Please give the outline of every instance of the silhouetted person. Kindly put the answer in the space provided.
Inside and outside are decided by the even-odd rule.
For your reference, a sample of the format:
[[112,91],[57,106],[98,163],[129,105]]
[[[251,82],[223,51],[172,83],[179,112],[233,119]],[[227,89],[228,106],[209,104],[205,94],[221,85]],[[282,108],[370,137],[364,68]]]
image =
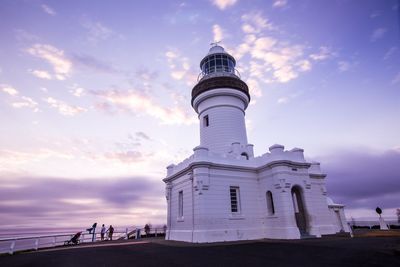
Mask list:
[[85,230],[89,231],[89,234],[92,234],[92,242],[96,241],[95,240],[95,230],[97,226],[97,222],[95,222],[92,226],[92,227]]
[[106,228],[104,224],[103,223],[101,230],[101,239],[103,242],[104,238],[106,232]]
[[108,234],[109,240],[112,240],[112,236],[114,231],[114,228],[112,226],[111,224],[108,230]]

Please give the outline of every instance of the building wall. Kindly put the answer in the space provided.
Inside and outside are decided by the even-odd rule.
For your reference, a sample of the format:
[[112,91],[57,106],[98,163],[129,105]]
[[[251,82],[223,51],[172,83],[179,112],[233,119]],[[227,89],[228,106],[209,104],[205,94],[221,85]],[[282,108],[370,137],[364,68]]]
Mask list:
[[[301,188],[302,196],[306,217],[308,234],[318,237],[339,232],[338,218],[344,221],[343,209],[335,211],[329,208],[326,199],[325,183],[323,178],[316,179],[311,178],[306,167],[295,167],[285,164],[259,170],[246,168],[211,167],[206,165],[195,167],[180,176],[171,183],[172,187],[168,213],[171,219],[167,239],[191,242],[209,242],[260,239],[261,238],[292,239],[300,239],[300,232],[296,222],[293,203],[292,190],[294,186]],[[240,213],[231,213],[230,186],[239,187],[240,205]],[[268,191],[272,192],[275,214],[269,214],[267,206],[267,199],[266,195]],[[178,217],[178,199],[179,191],[183,191],[183,218]],[[348,232],[347,225],[343,222],[343,229]]]
[[[168,200],[168,229],[166,239],[175,240],[180,240],[190,242],[192,241],[193,217],[192,194],[192,181],[189,174],[185,173],[171,183],[171,191],[170,196]],[[183,217],[180,217],[178,213],[179,211],[179,192],[183,190]]]
[[[208,242],[238,240],[257,239],[262,235],[262,223],[259,210],[259,202],[257,198],[258,190],[255,172],[237,171],[216,169],[210,168],[210,184],[209,189],[204,191],[201,195],[196,195],[195,223],[196,221],[195,242]],[[240,212],[236,213],[231,212],[230,186],[239,187]]]

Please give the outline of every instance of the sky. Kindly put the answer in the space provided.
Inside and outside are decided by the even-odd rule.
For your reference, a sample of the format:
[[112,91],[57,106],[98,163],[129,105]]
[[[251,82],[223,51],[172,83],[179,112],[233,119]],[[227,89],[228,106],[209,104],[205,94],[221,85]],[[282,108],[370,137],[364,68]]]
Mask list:
[[193,148],[199,144],[199,126],[197,117],[190,104],[191,92],[200,72],[199,63],[209,50],[211,42],[218,41],[236,59],[238,72],[250,88],[251,102],[246,112],[248,141],[254,145],[256,157],[266,153],[272,144],[283,144],[287,150],[297,147],[304,148],[307,161],[320,161],[323,172],[327,173],[327,189],[334,202],[346,204],[346,216],[356,218],[376,217],[375,208],[381,206],[384,216],[394,218],[400,197],[400,2],[395,0],[323,1],[264,0],[140,1],[84,1],[2,0],[0,4],[0,214],[0,230],[21,227],[50,227],[89,226],[94,222],[117,225],[165,224],[166,218],[166,204],[163,179],[166,175],[166,165],[180,162],[191,155]]

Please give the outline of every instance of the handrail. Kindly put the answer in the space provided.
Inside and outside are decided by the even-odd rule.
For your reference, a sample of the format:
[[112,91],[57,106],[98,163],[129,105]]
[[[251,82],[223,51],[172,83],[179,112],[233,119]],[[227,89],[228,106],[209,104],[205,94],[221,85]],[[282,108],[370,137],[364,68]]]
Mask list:
[[[67,241],[68,241],[77,233],[63,234],[56,234],[48,235],[50,234],[32,236],[14,237],[0,239],[0,254],[6,253],[13,254],[14,252],[26,250],[38,250],[39,248],[43,248],[54,247],[62,245]],[[130,227],[125,229],[125,231],[114,231],[113,238],[114,240],[134,238],[139,238],[146,235],[144,228]],[[90,234],[87,232],[82,232],[81,236],[78,241],[81,243],[92,243],[92,233]],[[149,234],[153,235],[165,234],[165,228],[151,228]],[[95,232],[95,242],[101,241],[100,238],[100,232]],[[138,231],[136,230],[140,230],[140,237],[138,235],[137,237]],[[104,240],[108,240],[108,235],[105,235],[106,239]]]
[[33,239],[38,238],[48,238],[53,237],[70,236],[76,234],[74,233],[72,234],[64,234],[46,235],[30,236],[16,237],[4,238],[0,239],[0,242],[4,241],[17,240]]

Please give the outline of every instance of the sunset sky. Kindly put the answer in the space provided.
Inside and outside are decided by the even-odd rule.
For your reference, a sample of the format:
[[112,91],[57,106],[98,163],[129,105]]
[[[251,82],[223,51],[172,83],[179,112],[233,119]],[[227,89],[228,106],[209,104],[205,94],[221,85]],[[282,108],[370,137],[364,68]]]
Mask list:
[[94,222],[117,225],[165,224],[166,206],[163,181],[167,165],[179,162],[191,155],[192,149],[200,143],[197,117],[190,104],[190,94],[200,72],[199,63],[209,50],[211,41],[218,40],[225,49],[236,58],[238,71],[251,90],[251,102],[246,114],[248,138],[258,156],[266,152],[271,144],[282,144],[288,149],[303,147],[307,159],[319,161],[327,177],[328,194],[337,202],[345,204],[347,217],[374,217],[375,206],[381,206],[384,216],[395,217],[395,209],[400,207],[400,2],[395,0],[336,0],[285,0],[119,1],[79,1],[1,0],[0,5],[0,215],[0,229],[18,227],[89,226]]

